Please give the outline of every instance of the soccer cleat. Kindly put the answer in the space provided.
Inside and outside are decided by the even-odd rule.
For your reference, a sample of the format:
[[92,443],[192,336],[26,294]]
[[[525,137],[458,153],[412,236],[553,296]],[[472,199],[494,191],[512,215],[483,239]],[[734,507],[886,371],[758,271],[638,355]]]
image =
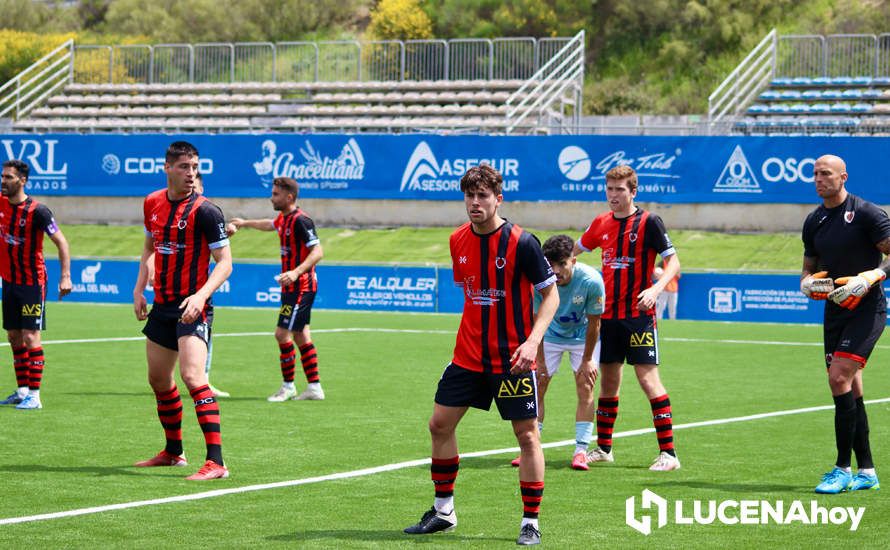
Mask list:
[[587,453],[587,457],[588,463],[603,462],[614,462],[614,458],[613,454],[611,450],[607,452],[602,450],[599,446],[591,450]]
[[822,481],[815,489],[815,493],[826,494],[838,494],[849,489],[852,482],[852,474],[838,467],[834,467],[831,471],[823,475]]
[[871,475],[860,472],[853,477],[850,485],[848,488],[849,491],[864,490],[880,490],[880,484],[876,475]]
[[42,404],[39,397],[29,394],[18,404],[15,408],[19,410],[31,410],[42,409]]
[[272,402],[283,402],[292,399],[297,395],[295,387],[288,388],[282,385],[277,392],[271,396],[267,398],[267,401]]
[[214,397],[221,397],[225,398],[230,397],[230,393],[228,392],[223,391],[209,384],[208,384],[210,389],[213,396]]
[[571,464],[572,469],[585,471],[589,470],[587,453],[583,451],[576,453],[573,457]]
[[162,450],[153,458],[135,463],[134,466],[139,467],[147,467],[170,466],[182,467],[187,465],[187,462],[183,454],[178,456],[168,452],[166,450]]
[[521,527],[520,534],[516,542],[517,545],[536,545],[541,543],[541,535],[538,529],[529,523]]
[[520,467],[521,457],[517,456],[519,457],[517,457],[511,461],[511,466],[514,467]]
[[455,511],[453,510],[448,514],[444,514],[433,508],[424,513],[419,522],[404,529],[405,534],[429,534],[442,531],[446,532],[455,529],[457,522]]
[[302,392],[293,399],[298,400],[324,400],[325,396],[323,391],[320,385],[314,387],[310,385]]
[[201,468],[193,475],[186,477],[187,480],[207,480],[229,478],[229,472],[226,467],[222,466],[211,460],[207,460]]
[[670,454],[663,450],[656,458],[650,467],[650,471],[671,471],[680,469],[681,465],[679,459],[675,456]]
[[17,391],[13,391],[4,401],[0,401],[0,405],[17,405],[21,403],[24,398],[20,396]]

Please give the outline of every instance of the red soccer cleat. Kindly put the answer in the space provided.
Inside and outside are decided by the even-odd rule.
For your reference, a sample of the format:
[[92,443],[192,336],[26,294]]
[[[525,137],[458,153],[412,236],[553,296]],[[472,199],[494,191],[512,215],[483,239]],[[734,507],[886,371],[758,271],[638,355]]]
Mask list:
[[517,457],[511,461],[511,466],[514,467],[520,467],[521,457]]
[[229,471],[225,467],[218,464],[211,460],[207,460],[201,468],[194,474],[185,478],[188,480],[206,480],[226,478],[229,476]]
[[587,453],[583,451],[575,454],[573,457],[571,465],[572,469],[585,471],[589,469],[587,457]]
[[164,450],[162,450],[153,458],[135,463],[134,466],[139,467],[177,466],[178,467],[186,466],[187,462],[184,455],[174,455]]

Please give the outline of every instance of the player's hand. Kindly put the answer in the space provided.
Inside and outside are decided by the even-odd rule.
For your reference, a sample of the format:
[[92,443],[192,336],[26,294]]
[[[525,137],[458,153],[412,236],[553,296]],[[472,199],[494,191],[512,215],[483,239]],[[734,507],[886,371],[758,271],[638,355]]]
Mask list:
[[591,360],[582,360],[577,373],[577,378],[581,381],[587,381],[592,389],[593,388],[598,378],[599,370],[598,366],[595,361]]
[[148,317],[148,311],[147,302],[143,294],[139,293],[138,295],[134,295],[134,312],[138,321],[143,321]]
[[637,308],[641,311],[647,311],[655,307],[658,293],[654,287],[649,287],[637,295]]
[[298,278],[294,269],[290,271],[286,271],[281,273],[277,278],[278,281],[281,286],[284,287],[295,283]]
[[182,312],[180,320],[186,324],[196,321],[203,311],[206,301],[198,292],[185,298],[180,306]]
[[230,222],[231,223],[226,224],[225,229],[226,235],[230,237],[235,234],[238,230],[238,225],[237,227],[234,223]]
[[511,366],[510,371],[512,375],[530,372],[535,363],[535,359],[537,355],[538,343],[530,340],[527,340],[519,346],[511,357],[510,362]]
[[882,269],[874,269],[849,277],[843,277],[835,280],[835,285],[841,285],[829,294],[828,298],[840,306],[850,310],[854,309],[858,306],[862,299],[869,291],[872,286],[884,280],[886,276]]
[[69,276],[61,276],[58,289],[59,291],[59,300],[72,292],[72,283],[71,279],[69,274]]
[[801,280],[800,289],[803,294],[814,300],[825,300],[835,287],[834,282],[831,278],[827,277],[828,271],[821,271],[806,276]]

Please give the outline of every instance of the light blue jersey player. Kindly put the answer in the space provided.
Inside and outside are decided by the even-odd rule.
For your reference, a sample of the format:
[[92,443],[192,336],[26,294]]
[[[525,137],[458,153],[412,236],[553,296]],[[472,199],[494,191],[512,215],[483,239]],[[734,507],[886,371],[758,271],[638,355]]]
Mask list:
[[[552,377],[558,372],[563,354],[567,353],[574,372],[578,398],[576,413],[576,447],[573,454],[572,467],[578,470],[588,470],[587,449],[593,435],[594,407],[594,385],[598,374],[600,317],[604,310],[605,290],[602,275],[594,268],[577,262],[572,253],[574,242],[568,235],[556,235],[547,240],[542,247],[544,254],[556,276],[560,305],[545,334],[543,343],[539,346],[537,376],[539,392],[538,417],[539,429],[543,430],[544,414],[544,397]],[[541,297],[535,294],[535,306],[536,310]],[[518,459],[513,461],[518,467]]]

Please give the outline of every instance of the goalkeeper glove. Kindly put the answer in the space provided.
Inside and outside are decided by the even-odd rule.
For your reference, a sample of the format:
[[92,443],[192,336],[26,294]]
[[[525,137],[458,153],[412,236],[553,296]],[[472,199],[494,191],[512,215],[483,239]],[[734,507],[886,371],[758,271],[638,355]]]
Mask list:
[[825,300],[834,288],[834,281],[827,277],[828,271],[822,271],[809,275],[802,279],[800,288],[802,293],[808,297],[815,300]]
[[862,298],[867,294],[871,287],[885,279],[886,275],[884,271],[880,269],[873,269],[859,274],[855,276],[838,278],[835,282],[839,287],[829,293],[828,298],[840,306],[850,310],[855,309],[860,303]]

